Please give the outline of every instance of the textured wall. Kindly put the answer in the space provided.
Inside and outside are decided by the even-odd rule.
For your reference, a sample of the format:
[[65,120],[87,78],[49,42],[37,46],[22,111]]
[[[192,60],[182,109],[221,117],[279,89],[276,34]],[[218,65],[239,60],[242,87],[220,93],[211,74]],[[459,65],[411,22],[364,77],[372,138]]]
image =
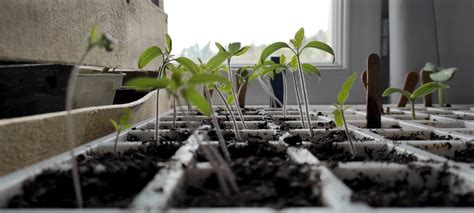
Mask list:
[[96,50],[86,59],[86,64],[110,67],[118,67],[130,69],[136,69],[137,59],[143,50],[152,45],[164,46],[164,35],[167,31],[166,14],[150,0],[28,0],[1,0],[0,5],[0,60],[25,60],[74,63],[86,47],[88,34],[92,25],[96,24],[103,31],[109,33],[120,42],[112,53],[106,53],[102,50]]

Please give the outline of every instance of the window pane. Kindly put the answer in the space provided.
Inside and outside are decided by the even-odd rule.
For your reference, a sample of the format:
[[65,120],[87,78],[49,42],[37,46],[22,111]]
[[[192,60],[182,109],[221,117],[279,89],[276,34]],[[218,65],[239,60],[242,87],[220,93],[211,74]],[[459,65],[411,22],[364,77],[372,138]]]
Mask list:
[[[243,56],[233,58],[233,64],[249,64],[256,63],[264,47],[272,42],[281,41],[287,42],[301,26],[305,28],[306,39],[314,39],[326,42],[334,48],[334,42],[332,30],[333,0],[212,0],[171,0],[165,2],[165,10],[168,15],[168,31],[173,40],[173,51],[175,55],[189,57],[193,59],[201,58],[204,62],[217,52],[214,42],[219,42],[225,46],[231,42],[242,42],[242,45],[251,45],[249,52]],[[313,63],[331,63],[331,57],[319,51],[310,50],[302,56],[302,61]],[[279,55],[286,52],[278,52],[274,55]]]

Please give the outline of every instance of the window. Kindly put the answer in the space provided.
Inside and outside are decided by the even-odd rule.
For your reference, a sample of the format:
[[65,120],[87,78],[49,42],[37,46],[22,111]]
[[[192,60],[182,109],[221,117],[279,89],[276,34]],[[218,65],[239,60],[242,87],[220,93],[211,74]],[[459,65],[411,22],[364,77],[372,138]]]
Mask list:
[[[340,45],[338,37],[340,25],[338,15],[342,7],[338,5],[339,0],[206,0],[172,0],[165,3],[165,10],[168,15],[168,31],[173,39],[173,51],[175,55],[188,57],[192,59],[200,58],[205,61],[218,51],[214,43],[219,42],[225,46],[229,43],[238,41],[245,45],[253,46],[248,53],[243,56],[233,58],[233,64],[252,64],[257,62],[261,52],[266,45],[278,41],[288,41],[301,26],[305,28],[306,39],[314,39],[326,42],[333,47],[337,56]],[[328,64],[332,61],[329,55],[316,50],[310,50],[301,58],[304,62],[320,64]],[[274,55],[286,54],[283,50]]]

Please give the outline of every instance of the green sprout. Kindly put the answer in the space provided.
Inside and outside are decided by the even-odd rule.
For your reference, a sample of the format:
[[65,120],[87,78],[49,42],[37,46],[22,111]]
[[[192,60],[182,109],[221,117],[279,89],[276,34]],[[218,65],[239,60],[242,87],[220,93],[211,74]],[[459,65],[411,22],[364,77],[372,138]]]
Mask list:
[[124,111],[123,115],[121,117],[118,121],[116,121],[112,119],[109,120],[116,132],[116,135],[114,143],[114,153],[116,156],[117,152],[117,145],[120,133],[122,131],[131,127],[131,125],[129,122],[130,117],[132,112],[129,108],[125,108]]
[[416,119],[415,110],[415,100],[419,97],[421,97],[430,94],[439,89],[442,89],[449,88],[449,86],[436,82],[430,82],[423,85],[418,88],[412,93],[409,92],[405,90],[397,88],[388,88],[383,92],[382,96],[385,97],[389,96],[394,93],[399,93],[404,96],[411,101],[411,105],[412,119],[414,120]]
[[75,127],[71,111],[73,107],[73,100],[76,87],[77,80],[80,69],[80,67],[84,62],[89,53],[96,47],[104,49],[109,52],[113,50],[116,42],[113,38],[106,34],[100,33],[99,32],[96,26],[93,26],[90,33],[88,40],[88,44],[86,49],[74,66],[69,77],[66,95],[66,101],[65,105],[66,111],[66,130],[67,141],[69,141],[72,168],[71,170],[73,179],[74,189],[76,197],[76,201],[79,208],[82,208],[83,204],[83,200],[80,185],[80,180],[78,168],[76,160],[74,153],[75,143],[74,131]]
[[[430,72],[430,75],[429,75],[432,80],[436,82],[445,84],[446,82],[451,80],[454,76],[457,70],[458,69],[453,67],[451,68],[444,68],[440,67],[428,62],[424,67],[423,70],[424,71]],[[445,105],[445,97],[444,88],[439,88],[438,91],[438,100],[440,107],[446,106]]]
[[231,61],[232,57],[236,56],[240,56],[246,53],[250,48],[250,46],[246,46],[242,47],[240,42],[235,42],[228,44],[228,48],[226,50],[220,43],[216,42],[215,44],[221,53],[226,53],[228,56],[227,61],[227,65],[226,69],[228,72],[228,76],[229,80],[232,84],[231,85],[231,95],[229,99],[234,100],[234,104],[241,121],[244,128],[247,128],[244,119],[236,91],[234,79],[234,74],[232,70],[231,63]]
[[[143,52],[139,58],[138,63],[138,69],[142,69],[155,59],[161,56],[161,64],[158,70],[158,79],[161,79],[164,74],[167,67],[173,60],[173,55],[171,55],[172,47],[172,40],[170,36],[166,33],[166,46],[164,52],[160,47],[156,46],[149,47]],[[156,129],[155,134],[155,141],[159,142],[159,99],[160,96],[159,91],[160,87],[150,87],[157,89],[156,93],[156,101],[155,124]],[[174,110],[174,118],[176,115],[176,110]],[[175,120],[173,124],[173,130],[175,127]],[[173,103],[177,102],[174,98]],[[175,103],[173,108],[176,109]]]
[[356,151],[352,141],[352,138],[348,129],[347,124],[344,113],[344,111],[350,107],[351,106],[345,106],[345,103],[348,97],[349,97],[350,91],[357,77],[357,73],[352,73],[346,80],[343,85],[337,96],[338,103],[334,105],[336,109],[333,113],[337,127],[341,127],[344,126],[344,129],[347,137],[350,143],[351,151],[352,155],[354,156],[356,155]]
[[296,33],[293,39],[290,39],[289,43],[281,42],[276,42],[266,47],[263,51],[260,58],[260,63],[262,63],[272,54],[278,50],[286,48],[290,50],[293,54],[293,57],[290,63],[293,63],[297,65],[295,70],[297,70],[300,77],[300,82],[302,94],[302,100],[297,100],[300,106],[304,102],[308,128],[309,128],[310,136],[313,137],[315,133],[311,127],[311,122],[309,112],[309,101],[307,93],[305,78],[305,70],[310,70],[319,72],[317,68],[311,64],[303,64],[300,59],[301,55],[305,49],[310,48],[321,50],[332,55],[333,57],[333,62],[335,61],[333,49],[325,43],[320,41],[310,41],[303,45],[303,41],[305,37],[304,32],[304,28],[300,28]]

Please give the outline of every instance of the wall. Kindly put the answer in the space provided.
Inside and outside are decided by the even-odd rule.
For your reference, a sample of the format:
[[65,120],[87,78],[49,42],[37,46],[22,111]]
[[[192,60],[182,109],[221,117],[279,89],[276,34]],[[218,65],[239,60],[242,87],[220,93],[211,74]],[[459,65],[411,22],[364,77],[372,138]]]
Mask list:
[[[150,0],[48,0],[1,0],[0,5],[0,60],[11,60],[74,63],[85,49],[87,44],[87,38],[91,28],[95,23],[102,31],[107,32],[119,41],[113,53],[106,53],[95,49],[86,60],[86,64],[109,67],[117,67],[131,69],[137,69],[137,60],[142,51],[152,45],[164,46],[164,35],[167,31],[166,15],[163,10]],[[156,68],[158,64],[156,63],[148,68]],[[161,7],[164,2],[160,1]]]

